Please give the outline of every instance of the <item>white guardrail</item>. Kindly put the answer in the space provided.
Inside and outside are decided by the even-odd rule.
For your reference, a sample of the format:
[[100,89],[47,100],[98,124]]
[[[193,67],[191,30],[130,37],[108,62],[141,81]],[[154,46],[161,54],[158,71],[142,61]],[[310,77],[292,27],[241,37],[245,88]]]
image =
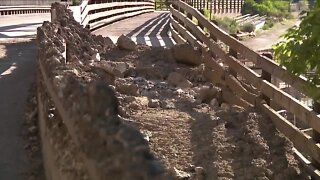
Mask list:
[[40,13],[50,13],[51,9],[50,6],[0,6],[0,16],[9,15],[23,14]]
[[92,4],[92,2],[88,0],[84,0],[80,6],[72,6],[68,7],[73,11],[74,19],[79,22],[84,27],[86,27],[91,30],[96,29],[107,24],[112,23],[119,20],[130,17],[145,13],[154,11],[154,0],[127,1],[117,0],[120,2],[110,2],[106,3]]

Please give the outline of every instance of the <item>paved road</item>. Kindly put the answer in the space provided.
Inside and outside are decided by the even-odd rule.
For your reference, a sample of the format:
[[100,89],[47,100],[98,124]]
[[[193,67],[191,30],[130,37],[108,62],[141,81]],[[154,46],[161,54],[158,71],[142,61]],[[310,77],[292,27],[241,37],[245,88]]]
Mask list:
[[93,32],[94,34],[99,35],[107,36],[111,38],[115,43],[120,35],[125,34],[130,37],[134,42],[141,44],[146,44],[150,46],[154,46],[156,47],[161,46],[170,47],[175,43],[169,35],[168,36],[169,30],[169,13],[164,11],[160,12],[148,13],[131,18],[120,21],[104,27]]
[[258,50],[269,49],[275,44],[279,42],[280,42],[281,38],[280,36],[284,34],[289,28],[300,23],[298,20],[298,22],[291,20],[293,21],[288,21],[283,24],[279,24],[275,27],[267,31],[260,34],[253,38],[243,41],[243,44],[249,47],[254,50]]
[[50,20],[50,14],[27,14],[29,15],[5,16],[0,16],[0,180],[23,180],[27,178],[25,173],[29,171],[31,164],[27,158],[27,154],[24,148],[25,142],[22,137],[24,117],[26,99],[28,95],[28,90],[32,82],[35,82],[36,68],[36,49],[35,42],[31,41],[30,38],[34,38],[36,34],[36,28],[41,25],[44,20]]
[[25,149],[24,148],[25,143],[22,136],[26,98],[27,98],[30,85],[35,79],[35,70],[36,66],[35,63],[36,53],[35,42],[21,42],[17,43],[1,43],[0,46],[0,118],[0,180],[16,180],[25,179],[24,172],[28,171],[27,167],[30,167]]
[[0,40],[4,38],[26,38],[35,37],[37,27],[41,26],[43,22],[43,21],[47,21],[50,20],[50,15],[49,13],[46,13],[42,14],[33,14],[9,16],[0,16]]

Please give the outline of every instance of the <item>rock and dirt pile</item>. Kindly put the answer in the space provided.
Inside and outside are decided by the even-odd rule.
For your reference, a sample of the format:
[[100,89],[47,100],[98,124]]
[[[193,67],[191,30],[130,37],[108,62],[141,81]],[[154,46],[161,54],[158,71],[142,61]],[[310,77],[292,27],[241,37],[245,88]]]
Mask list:
[[[153,48],[142,45],[126,44],[127,38],[123,37],[118,42],[118,46],[111,43],[108,38],[92,35],[69,17],[70,13],[57,4],[53,5],[59,10],[57,25],[47,22],[38,30],[39,58],[46,64],[45,69],[55,86],[60,98],[65,100],[66,107],[70,107],[71,114],[76,114],[78,130],[84,133],[80,136],[90,147],[85,147],[84,152],[89,153],[93,159],[99,158],[99,162],[103,167],[109,169],[104,174],[120,179],[130,178],[135,179],[171,179],[167,176],[163,176],[164,171],[155,159],[153,155],[164,164],[168,175],[177,179],[307,179],[293,153],[292,145],[282,134],[278,132],[270,120],[253,108],[247,109],[226,103],[222,96],[221,89],[210,82],[206,75],[206,68],[201,62],[201,54],[194,54],[196,50],[186,46],[177,46],[172,49]],[[61,154],[57,159],[63,160],[68,159],[73,163],[68,165],[66,160],[61,165],[66,171],[78,175],[70,176],[74,179],[87,179],[81,163],[75,162],[65,157],[78,156],[73,150],[78,150],[69,141],[66,128],[61,120],[54,120],[59,117],[54,107],[48,107],[52,118],[47,130],[53,134],[58,134],[53,141],[56,147],[62,147],[67,149],[68,154]],[[182,53],[181,49],[191,49],[194,55],[191,58]],[[100,136],[109,137],[104,141],[95,140]],[[91,127],[99,127],[99,132],[95,132]],[[66,58],[63,58],[66,48]],[[79,120],[86,119],[86,123]],[[92,113],[98,116],[91,117]],[[148,146],[152,149],[150,154]]]
[[144,135],[156,157],[164,162],[165,166],[170,173],[178,179],[299,179],[307,179],[293,153],[291,143],[280,133],[276,129],[269,119],[255,109],[245,109],[239,106],[227,104],[222,97],[221,88],[215,86],[204,77],[205,69],[203,64],[190,66],[176,62],[171,50],[159,48],[152,48],[138,45],[137,50],[130,52],[120,50],[116,47],[108,53],[101,55],[102,61],[121,62],[128,64],[126,76],[115,76],[115,90],[120,103],[120,115],[125,118],[131,123],[136,125]]

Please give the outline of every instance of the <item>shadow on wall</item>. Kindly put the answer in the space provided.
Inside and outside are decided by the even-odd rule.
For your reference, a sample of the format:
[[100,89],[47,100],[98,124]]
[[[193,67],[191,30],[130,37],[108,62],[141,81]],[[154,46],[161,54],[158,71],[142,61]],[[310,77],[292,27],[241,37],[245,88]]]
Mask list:
[[161,13],[160,15],[154,18],[149,20],[126,35],[129,37],[139,44],[145,44],[156,47],[162,46],[169,47],[173,46],[174,44],[173,40],[170,38],[168,34],[169,30],[169,23],[170,17],[169,19],[170,14],[168,13]]

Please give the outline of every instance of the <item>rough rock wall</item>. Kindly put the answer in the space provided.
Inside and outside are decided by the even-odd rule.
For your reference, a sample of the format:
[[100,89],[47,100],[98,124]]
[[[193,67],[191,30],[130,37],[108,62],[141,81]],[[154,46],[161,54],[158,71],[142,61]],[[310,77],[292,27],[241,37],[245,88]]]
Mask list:
[[[57,15],[53,23],[45,22],[42,27],[38,28],[37,38],[38,52],[38,63],[41,70],[38,79],[39,84],[38,91],[40,104],[45,106],[41,123],[42,141],[46,145],[43,149],[45,154],[49,145],[54,157],[47,161],[45,155],[46,168],[51,167],[53,162],[60,176],[51,177],[50,168],[46,170],[49,179],[120,179],[168,179],[161,164],[151,154],[147,143],[139,131],[118,115],[118,101],[114,94],[112,85],[114,76],[92,65],[100,61],[99,53],[103,53],[113,45],[110,39],[92,35],[72,18],[71,13],[62,5],[55,3],[53,7]],[[56,94],[52,102],[52,94]]]

